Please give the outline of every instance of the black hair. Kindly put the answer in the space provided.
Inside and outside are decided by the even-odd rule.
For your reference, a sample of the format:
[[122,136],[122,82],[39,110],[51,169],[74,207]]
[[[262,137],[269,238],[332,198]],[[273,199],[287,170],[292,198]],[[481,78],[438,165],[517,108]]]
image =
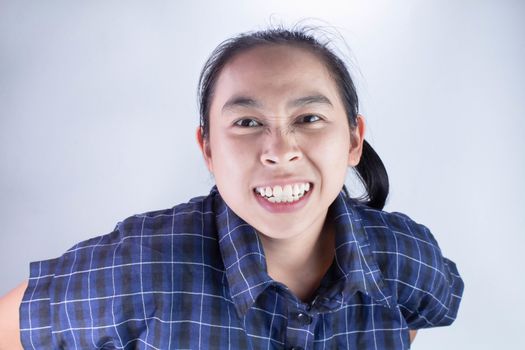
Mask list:
[[[289,29],[277,28],[245,33],[229,39],[221,43],[212,53],[206,62],[201,72],[198,90],[200,121],[203,139],[207,139],[209,135],[209,112],[216,82],[220,73],[225,65],[235,56],[252,48],[264,45],[294,45],[311,51],[323,60],[336,84],[348,118],[350,129],[357,127],[358,103],[358,98],[355,86],[344,61],[337,56],[328,46],[329,42],[323,43],[312,35],[308,29],[300,28]],[[371,208],[381,209],[384,207],[389,190],[388,175],[383,163],[378,155],[366,140],[364,140],[360,163],[354,168],[367,193],[357,199]],[[348,190],[344,187],[345,192],[349,197]]]

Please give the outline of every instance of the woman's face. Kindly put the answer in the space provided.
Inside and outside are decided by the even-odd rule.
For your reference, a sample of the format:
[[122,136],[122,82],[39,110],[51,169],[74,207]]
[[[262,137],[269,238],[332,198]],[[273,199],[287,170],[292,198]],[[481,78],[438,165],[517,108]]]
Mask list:
[[343,187],[348,165],[355,166],[359,160],[364,129],[363,121],[358,117],[359,126],[351,133],[343,105],[334,82],[322,61],[308,50],[291,46],[277,45],[266,45],[251,49],[234,57],[223,69],[216,82],[210,108],[210,128],[209,139],[204,141],[198,136],[208,168],[214,175],[219,192],[230,208],[239,216],[267,237],[279,239],[292,238],[315,227],[322,228],[328,208]]

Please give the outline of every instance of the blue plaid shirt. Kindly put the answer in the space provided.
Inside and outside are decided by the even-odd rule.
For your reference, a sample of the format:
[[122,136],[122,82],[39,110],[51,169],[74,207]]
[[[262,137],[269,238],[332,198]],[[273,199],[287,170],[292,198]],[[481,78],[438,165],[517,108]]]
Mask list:
[[20,308],[21,341],[26,349],[344,349],[409,349],[409,329],[448,325],[455,319],[463,290],[463,283],[453,262],[444,258],[434,238],[426,227],[416,223],[403,214],[378,211],[359,204],[341,193],[330,208],[328,218],[336,223],[335,260],[321,282],[312,303],[303,303],[284,285],[271,279],[266,271],[265,255],[256,231],[227,207],[214,187],[209,196],[196,198],[170,209],[133,216],[118,224],[114,232],[79,243],[59,258],[31,263],[29,283]]

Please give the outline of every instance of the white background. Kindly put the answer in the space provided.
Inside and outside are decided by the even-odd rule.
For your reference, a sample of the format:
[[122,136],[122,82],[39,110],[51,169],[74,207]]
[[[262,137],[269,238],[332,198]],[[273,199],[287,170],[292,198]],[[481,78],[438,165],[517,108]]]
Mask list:
[[467,286],[458,319],[452,327],[420,331],[413,349],[518,349],[523,342],[525,279],[524,265],[525,187],[524,127],[525,113],[525,4],[517,1],[217,1],[44,1],[0,0],[0,233],[1,295],[28,277],[28,262],[58,256],[78,241],[111,231],[117,222],[134,213],[168,207],[208,192],[214,181],[206,171],[193,135],[198,122],[196,91],[198,75],[206,57],[219,42],[239,32],[264,28],[271,22],[289,24],[306,17],[317,17],[339,28],[352,51],[353,68],[368,125],[367,138],[385,162],[391,181],[391,192],[386,211],[402,211],[431,228],[445,255],[456,262]]

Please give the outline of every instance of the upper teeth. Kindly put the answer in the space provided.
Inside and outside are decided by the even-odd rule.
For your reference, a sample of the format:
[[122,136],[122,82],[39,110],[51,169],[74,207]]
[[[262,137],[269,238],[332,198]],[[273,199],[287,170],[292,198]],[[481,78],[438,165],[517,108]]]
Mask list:
[[310,187],[310,183],[298,183],[296,184],[290,184],[283,186],[278,185],[273,187],[257,187],[255,191],[262,196],[267,198],[271,202],[291,202],[300,198],[304,195],[305,192],[309,191]]

